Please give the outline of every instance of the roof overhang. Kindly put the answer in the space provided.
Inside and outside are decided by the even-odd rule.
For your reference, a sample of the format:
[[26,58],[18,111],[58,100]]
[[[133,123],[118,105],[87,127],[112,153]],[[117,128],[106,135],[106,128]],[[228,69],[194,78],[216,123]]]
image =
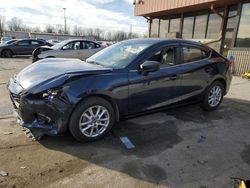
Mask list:
[[144,0],[144,2],[139,4],[135,4],[135,15],[138,16],[151,17],[151,18],[170,15],[183,13],[197,11],[201,10],[210,9],[210,8],[213,3],[214,8],[224,7],[227,5],[231,5],[236,4],[240,2],[240,0],[202,0],[196,1],[198,0]]

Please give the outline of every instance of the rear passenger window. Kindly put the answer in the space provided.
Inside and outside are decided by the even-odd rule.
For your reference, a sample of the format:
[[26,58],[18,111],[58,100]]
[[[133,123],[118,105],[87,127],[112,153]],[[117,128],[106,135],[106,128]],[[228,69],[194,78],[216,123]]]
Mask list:
[[182,48],[183,52],[183,63],[186,63],[200,60],[204,59],[208,57],[208,53],[198,48],[190,47],[184,47]]
[[19,41],[17,44],[20,46],[28,46],[30,44],[28,40],[22,40],[24,41]]
[[37,41],[31,41],[31,45],[39,45],[39,42]]

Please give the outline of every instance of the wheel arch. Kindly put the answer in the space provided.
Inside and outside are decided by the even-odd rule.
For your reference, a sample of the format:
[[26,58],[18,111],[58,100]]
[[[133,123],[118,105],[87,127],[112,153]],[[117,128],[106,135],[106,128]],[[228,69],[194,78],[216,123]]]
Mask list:
[[13,50],[10,49],[10,48],[6,48],[1,51],[1,56],[2,56],[4,51],[8,50],[11,51],[12,55],[14,55]]
[[[217,78],[211,83],[215,83],[213,82],[218,81],[222,83],[224,88],[224,92],[227,92],[226,91],[227,89],[227,85],[225,79],[220,77],[221,78]],[[225,94],[225,93],[224,93],[224,94]]]
[[89,99],[91,98],[98,97],[103,99],[110,103],[113,108],[115,112],[115,122],[118,122],[120,119],[120,113],[117,103],[109,96],[102,94],[94,94],[83,98],[76,103],[70,114],[69,119],[69,121],[71,117],[77,106],[84,101]]

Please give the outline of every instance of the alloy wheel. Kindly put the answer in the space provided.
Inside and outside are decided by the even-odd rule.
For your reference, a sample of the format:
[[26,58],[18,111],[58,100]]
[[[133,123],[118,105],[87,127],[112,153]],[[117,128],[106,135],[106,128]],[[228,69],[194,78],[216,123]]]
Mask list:
[[211,107],[215,107],[220,103],[222,96],[222,88],[218,85],[214,85],[216,86],[212,87],[209,93],[208,99],[208,103]]
[[110,115],[108,110],[104,106],[96,105],[97,106],[92,106],[86,109],[82,114],[79,121],[79,127],[82,133],[83,134],[88,137],[92,137],[90,138],[96,137],[102,134],[107,128],[109,124],[110,120]]

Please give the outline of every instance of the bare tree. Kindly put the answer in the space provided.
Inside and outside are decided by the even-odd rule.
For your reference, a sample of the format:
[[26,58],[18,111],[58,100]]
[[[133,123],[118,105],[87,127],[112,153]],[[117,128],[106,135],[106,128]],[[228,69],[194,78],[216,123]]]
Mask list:
[[45,31],[47,33],[54,33],[55,31],[55,29],[53,25],[48,24],[47,26],[46,24]]
[[103,32],[101,29],[97,28],[94,30],[94,35],[95,39],[100,40],[101,39],[101,35]]
[[80,30],[79,32],[80,26],[79,28],[76,24],[73,29],[73,35],[80,36]]
[[32,28],[28,26],[24,25],[22,25],[20,29],[20,31],[31,32],[32,30]]
[[87,28],[86,35],[91,37],[94,36],[94,32],[92,28],[89,28],[88,30]]
[[106,34],[105,39],[111,41],[112,39],[112,34],[109,30]]
[[62,24],[57,24],[55,28],[55,32],[61,34],[65,33],[64,32],[64,28]]
[[136,33],[132,33],[130,34],[130,38],[133,38],[131,39],[135,38],[139,38],[139,35]]
[[41,28],[38,26],[32,28],[32,32],[41,32]]
[[9,20],[7,24],[10,31],[19,31],[23,30],[22,21],[22,20],[16,17],[13,17],[10,21]]
[[0,16],[0,37],[4,37],[3,36],[5,29],[5,17],[1,15]]
[[116,41],[122,41],[123,40],[128,39],[128,34],[126,32],[122,31],[117,31],[113,36],[113,40]]

